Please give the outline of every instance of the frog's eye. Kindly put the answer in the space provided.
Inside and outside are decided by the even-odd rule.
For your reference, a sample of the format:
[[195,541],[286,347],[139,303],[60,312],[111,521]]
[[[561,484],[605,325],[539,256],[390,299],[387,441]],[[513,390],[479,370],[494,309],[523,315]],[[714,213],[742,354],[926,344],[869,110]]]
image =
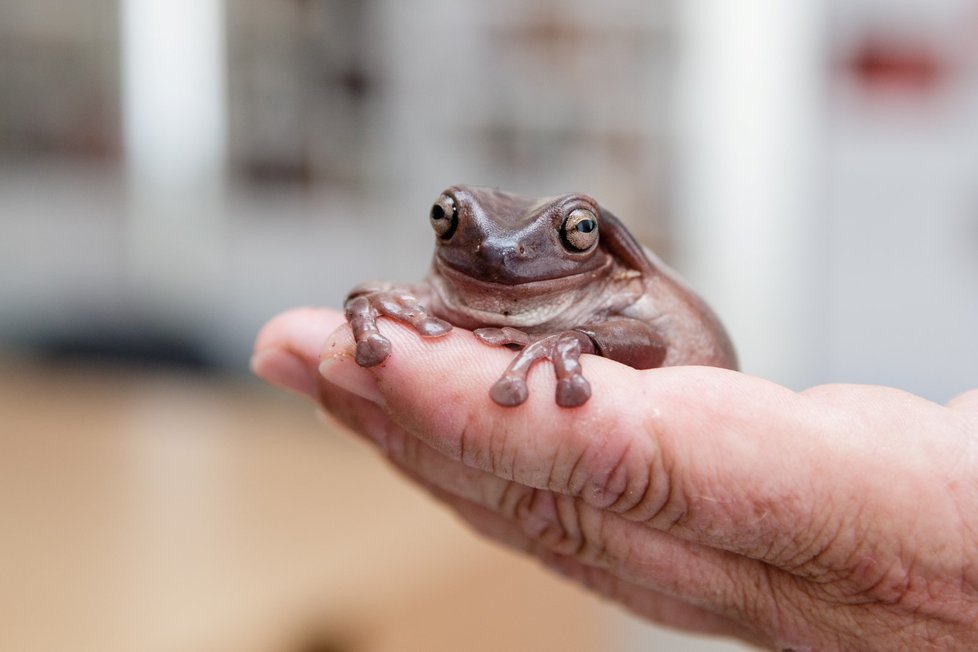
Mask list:
[[564,222],[561,232],[562,239],[566,246],[573,251],[585,251],[593,247],[598,239],[598,222],[596,216],[590,209],[579,208],[572,211]]
[[441,195],[432,207],[430,211],[430,222],[437,236],[446,240],[452,236],[458,224],[458,214],[457,207],[453,198],[448,195]]

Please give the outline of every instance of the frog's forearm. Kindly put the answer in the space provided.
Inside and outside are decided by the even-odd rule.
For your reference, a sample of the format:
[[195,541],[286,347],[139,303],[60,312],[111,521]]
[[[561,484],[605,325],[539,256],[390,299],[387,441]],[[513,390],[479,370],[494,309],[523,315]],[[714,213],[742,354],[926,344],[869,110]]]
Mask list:
[[666,343],[653,326],[645,322],[625,317],[610,317],[601,322],[578,328],[594,342],[597,354],[638,369],[651,369],[661,366],[666,357],[667,349]]

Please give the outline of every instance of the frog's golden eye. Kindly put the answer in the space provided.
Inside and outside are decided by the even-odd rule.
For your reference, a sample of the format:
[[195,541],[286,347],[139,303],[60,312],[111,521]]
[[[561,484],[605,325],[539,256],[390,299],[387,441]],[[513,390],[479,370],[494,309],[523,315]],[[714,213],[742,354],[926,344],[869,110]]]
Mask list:
[[438,237],[447,240],[452,236],[456,229],[458,222],[458,212],[456,204],[453,198],[448,195],[441,195],[432,207],[430,211],[430,221],[433,229]]
[[564,222],[561,231],[561,237],[566,246],[573,251],[586,251],[594,246],[598,239],[598,223],[596,215],[590,210],[585,208],[579,208],[572,211]]

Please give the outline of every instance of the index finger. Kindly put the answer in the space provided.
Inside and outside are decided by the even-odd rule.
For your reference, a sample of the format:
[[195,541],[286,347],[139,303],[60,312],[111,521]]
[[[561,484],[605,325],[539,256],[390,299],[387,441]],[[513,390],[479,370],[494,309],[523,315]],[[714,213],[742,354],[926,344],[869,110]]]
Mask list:
[[387,363],[370,371],[358,368],[348,355],[336,354],[352,347],[350,335],[342,330],[332,336],[325,356],[336,356],[323,369],[328,378],[344,387],[364,383],[363,376],[372,376],[387,411],[398,424],[449,457],[509,480],[565,494],[687,539],[757,558],[791,543],[800,528],[812,528],[810,503],[820,500],[811,470],[794,463],[803,456],[810,414],[803,397],[783,387],[731,371],[709,368],[670,368],[641,372],[593,355],[583,358],[584,370],[594,389],[593,397],[580,408],[566,409],[553,404],[554,379],[545,367],[530,374],[530,399],[518,408],[503,408],[491,401],[488,390],[513,353],[487,347],[465,331],[456,330],[438,341],[422,340],[399,325],[388,322],[382,326],[394,345]]

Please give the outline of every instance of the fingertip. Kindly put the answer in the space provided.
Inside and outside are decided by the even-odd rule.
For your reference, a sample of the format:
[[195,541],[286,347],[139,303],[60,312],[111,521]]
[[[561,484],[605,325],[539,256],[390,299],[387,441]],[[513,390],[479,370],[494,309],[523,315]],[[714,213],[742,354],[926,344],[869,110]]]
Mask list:
[[306,364],[296,356],[283,349],[269,347],[258,351],[251,357],[249,366],[254,375],[267,383],[312,399],[316,397],[316,383]]
[[385,400],[373,373],[357,364],[348,354],[341,353],[336,355],[330,355],[323,358],[318,367],[319,374],[327,381],[345,390],[378,406],[384,406]]
[[290,309],[271,318],[258,332],[253,349],[255,353],[271,348],[287,348],[307,354],[311,351],[313,357],[317,357],[322,344],[328,334],[344,322],[343,314],[329,308],[308,306]]
[[323,341],[343,320],[342,315],[328,308],[301,307],[289,310],[275,316],[264,325],[256,337],[249,365],[253,374],[271,385],[314,399],[317,395],[316,369],[319,361],[319,354]]

